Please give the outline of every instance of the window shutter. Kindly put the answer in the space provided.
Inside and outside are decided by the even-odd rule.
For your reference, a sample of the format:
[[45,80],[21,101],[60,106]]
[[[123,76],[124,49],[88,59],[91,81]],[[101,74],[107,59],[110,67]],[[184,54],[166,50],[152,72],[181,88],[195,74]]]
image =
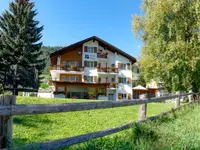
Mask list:
[[121,63],[118,63],[118,68],[121,69]]
[[129,92],[128,96],[128,100],[131,100],[132,98],[131,94]]
[[94,53],[97,53],[97,47],[94,47]]
[[97,80],[97,76],[94,76],[94,81],[96,84]]
[[118,78],[118,83],[121,83],[121,77]]
[[84,61],[84,67],[87,67],[88,64],[87,61]]
[[84,75],[84,82],[87,82],[87,77],[88,76]]
[[131,78],[127,78],[127,84],[130,84],[131,82]]
[[130,65],[131,64],[127,63],[127,69],[130,70]]
[[97,67],[97,61],[94,62],[94,67]]
[[87,52],[88,49],[86,45],[84,48],[84,52]]

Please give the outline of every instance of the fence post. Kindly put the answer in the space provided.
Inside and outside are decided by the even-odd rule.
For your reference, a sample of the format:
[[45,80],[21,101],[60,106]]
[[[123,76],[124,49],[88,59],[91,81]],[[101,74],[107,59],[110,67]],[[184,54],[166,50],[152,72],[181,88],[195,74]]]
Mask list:
[[179,95],[176,99],[175,102],[175,108],[178,108],[180,106],[180,91],[176,92],[177,95]]
[[[12,121],[12,116],[0,116],[0,148],[7,148],[12,147],[13,143],[12,138],[12,125],[13,119]],[[6,95],[4,96],[0,96],[0,105],[9,105],[16,104],[16,96],[12,95]]]
[[[192,95],[188,95],[189,102],[190,102],[194,101],[192,99]],[[192,93],[192,90],[190,90],[189,93]]]
[[[139,120],[143,120],[146,119],[147,107],[147,103],[139,105],[139,111],[138,118]],[[147,97],[147,95],[145,94],[141,94],[139,99],[142,100],[146,99]]]

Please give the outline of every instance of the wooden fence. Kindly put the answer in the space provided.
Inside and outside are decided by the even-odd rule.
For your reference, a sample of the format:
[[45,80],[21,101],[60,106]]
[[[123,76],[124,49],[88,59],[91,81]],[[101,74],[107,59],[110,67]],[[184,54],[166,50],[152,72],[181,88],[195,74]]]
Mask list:
[[[176,111],[180,106],[180,96],[189,96],[189,105],[192,101],[191,95],[194,95],[194,93],[187,93],[185,94],[178,94],[164,97],[147,99],[134,100],[120,101],[106,101],[96,102],[76,103],[54,104],[46,104],[24,105],[16,105],[16,101],[14,96],[4,96],[0,97],[0,148],[16,150],[21,149],[43,149],[47,150],[52,149],[61,148],[75,144],[76,144],[108,135],[127,129],[137,123],[145,122],[149,120],[154,120],[173,111]],[[12,136],[12,116],[15,115],[40,114],[49,113],[72,112],[73,111],[81,111],[95,109],[111,108],[116,107],[129,106],[133,105],[139,105],[139,121],[137,121],[108,129],[90,133],[72,137],[44,142],[38,143],[34,143],[21,146],[17,147],[13,147]],[[173,99],[176,98],[175,108],[169,111],[152,117],[146,118],[147,103],[157,102],[161,102],[169,99]]]

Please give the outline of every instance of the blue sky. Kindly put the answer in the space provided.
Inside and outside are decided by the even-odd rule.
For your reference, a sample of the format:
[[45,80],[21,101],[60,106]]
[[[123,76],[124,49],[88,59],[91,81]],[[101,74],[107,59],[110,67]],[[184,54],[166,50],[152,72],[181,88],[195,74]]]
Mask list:
[[[51,46],[64,46],[69,45],[94,35],[99,37],[135,57],[138,57],[140,53],[140,48],[142,44],[139,39],[135,39],[133,34],[131,31],[131,15],[136,14],[141,14],[140,7],[141,0],[31,0],[34,1],[39,14],[38,14],[37,18],[44,27],[43,36],[42,40],[44,45]],[[9,2],[13,0],[0,0],[0,14],[4,10],[8,8]]]

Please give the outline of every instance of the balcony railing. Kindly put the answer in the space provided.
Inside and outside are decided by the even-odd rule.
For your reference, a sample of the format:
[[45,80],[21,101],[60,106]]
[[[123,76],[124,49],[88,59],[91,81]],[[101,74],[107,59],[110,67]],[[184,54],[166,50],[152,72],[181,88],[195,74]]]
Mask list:
[[118,88],[118,84],[114,82],[110,82],[112,83],[107,83],[107,88]]
[[56,65],[52,65],[54,66],[50,66],[49,69],[50,70],[61,70],[70,71],[74,71],[83,72],[84,71],[84,67],[74,66],[66,66]]
[[112,67],[111,68],[105,67],[97,67],[97,71],[99,72],[112,73],[118,73],[118,68]]
[[103,58],[107,59],[107,53],[101,52],[102,53],[97,53],[97,58]]

